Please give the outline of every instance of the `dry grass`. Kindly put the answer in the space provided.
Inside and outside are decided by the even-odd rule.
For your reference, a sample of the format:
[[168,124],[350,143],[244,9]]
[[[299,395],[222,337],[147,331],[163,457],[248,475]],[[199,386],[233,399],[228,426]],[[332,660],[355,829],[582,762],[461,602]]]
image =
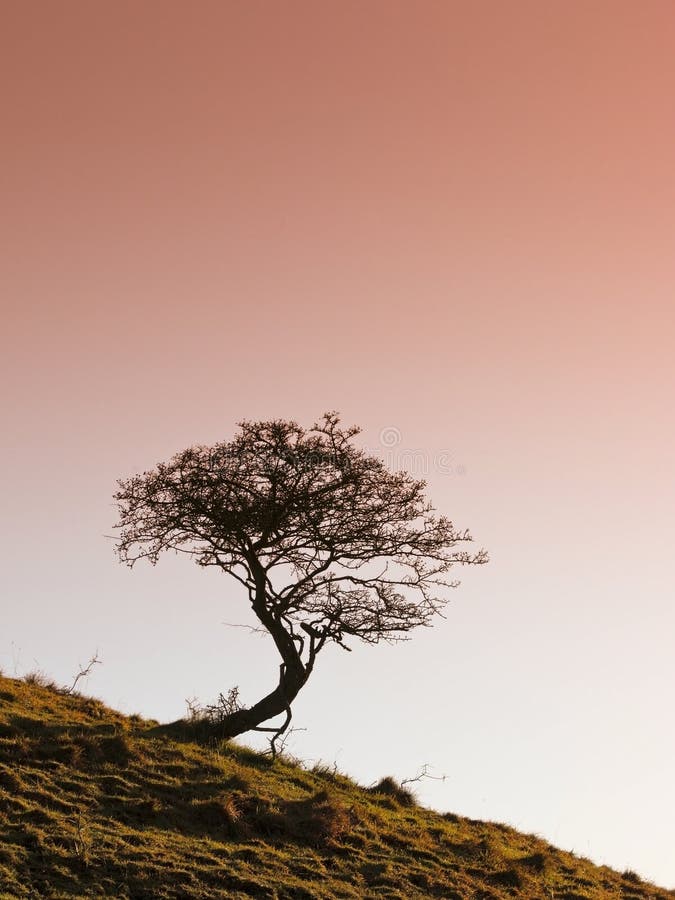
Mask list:
[[368,791],[333,770],[308,771],[281,758],[272,765],[268,759],[234,743],[205,748],[193,742],[189,729],[171,729],[111,711],[97,700],[62,693],[41,676],[26,681],[0,678],[0,898],[129,898],[271,898],[434,898],[486,900],[517,897],[541,900],[584,900],[612,898],[665,900],[675,895],[645,883],[633,872],[616,873],[503,826],[432,813],[415,805],[413,796],[388,777]]

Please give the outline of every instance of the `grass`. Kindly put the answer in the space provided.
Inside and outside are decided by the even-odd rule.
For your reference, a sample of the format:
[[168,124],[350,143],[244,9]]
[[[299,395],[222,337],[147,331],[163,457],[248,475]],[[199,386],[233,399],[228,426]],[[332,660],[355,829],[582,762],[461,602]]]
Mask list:
[[363,788],[333,769],[320,766],[311,771],[280,757],[275,762],[233,742],[206,747],[194,742],[190,729],[173,729],[112,711],[97,700],[63,692],[40,675],[22,681],[0,677],[0,898],[112,898],[269,898],[273,900],[324,898],[444,898],[448,900],[497,900],[512,897],[552,900],[672,898],[675,893],[656,888],[632,872],[617,873],[502,825],[435,813],[417,806],[412,793],[387,776],[371,789]]

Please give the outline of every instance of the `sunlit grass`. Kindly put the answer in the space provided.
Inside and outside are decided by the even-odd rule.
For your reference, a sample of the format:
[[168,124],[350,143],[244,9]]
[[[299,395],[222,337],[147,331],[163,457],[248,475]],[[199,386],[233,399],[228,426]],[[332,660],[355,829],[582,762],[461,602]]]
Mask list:
[[510,897],[563,900],[590,898],[666,898],[674,895],[644,883],[633,872],[616,873],[504,826],[435,813],[416,806],[413,794],[386,777],[374,788],[364,789],[336,770],[320,766],[310,770],[282,757],[275,760],[233,743],[204,747],[154,722],[115,713],[96,700],[60,691],[41,676],[19,681],[0,677],[0,898],[233,898],[401,898],[428,897],[485,900]]

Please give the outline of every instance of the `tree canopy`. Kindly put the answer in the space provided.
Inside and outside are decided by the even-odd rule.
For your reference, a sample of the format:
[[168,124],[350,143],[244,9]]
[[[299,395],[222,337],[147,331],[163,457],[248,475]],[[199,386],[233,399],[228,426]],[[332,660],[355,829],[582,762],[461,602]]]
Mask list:
[[[222,737],[231,737],[252,729],[281,732],[291,719],[290,704],[310,676],[319,652],[330,642],[349,650],[350,638],[372,643],[405,639],[413,628],[429,625],[447,602],[445,589],[458,584],[447,575],[455,564],[480,564],[487,561],[486,551],[471,552],[458,547],[472,540],[468,531],[457,531],[448,517],[437,516],[424,494],[426,484],[405,472],[390,472],[381,459],[358,448],[352,440],[361,432],[358,427],[342,428],[337,413],[327,413],[308,430],[293,421],[242,422],[233,441],[188,448],[154,469],[118,482],[119,532],[118,553],[121,560],[132,566],[143,558],[155,564],[165,550],[189,555],[199,566],[215,566],[238,581],[262,627],[271,635],[281,658],[279,682],[273,691],[249,709],[232,704],[219,724]],[[284,713],[286,717],[282,726],[266,727],[262,724]]]

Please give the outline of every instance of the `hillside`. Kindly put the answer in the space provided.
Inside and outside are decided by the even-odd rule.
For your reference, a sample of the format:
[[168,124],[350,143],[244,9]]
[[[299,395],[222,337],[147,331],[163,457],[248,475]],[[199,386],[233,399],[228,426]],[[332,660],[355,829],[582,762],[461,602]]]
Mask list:
[[645,883],[632,873],[619,874],[507,827],[417,808],[410,794],[385,778],[379,790],[368,790],[325,768],[309,771],[280,757],[275,761],[234,744],[205,748],[190,741],[186,733],[111,711],[97,700],[61,692],[37,679],[22,681],[0,677],[0,898],[282,898],[405,898],[428,897],[483,900],[512,897],[563,900],[590,898],[672,898],[675,894]]

